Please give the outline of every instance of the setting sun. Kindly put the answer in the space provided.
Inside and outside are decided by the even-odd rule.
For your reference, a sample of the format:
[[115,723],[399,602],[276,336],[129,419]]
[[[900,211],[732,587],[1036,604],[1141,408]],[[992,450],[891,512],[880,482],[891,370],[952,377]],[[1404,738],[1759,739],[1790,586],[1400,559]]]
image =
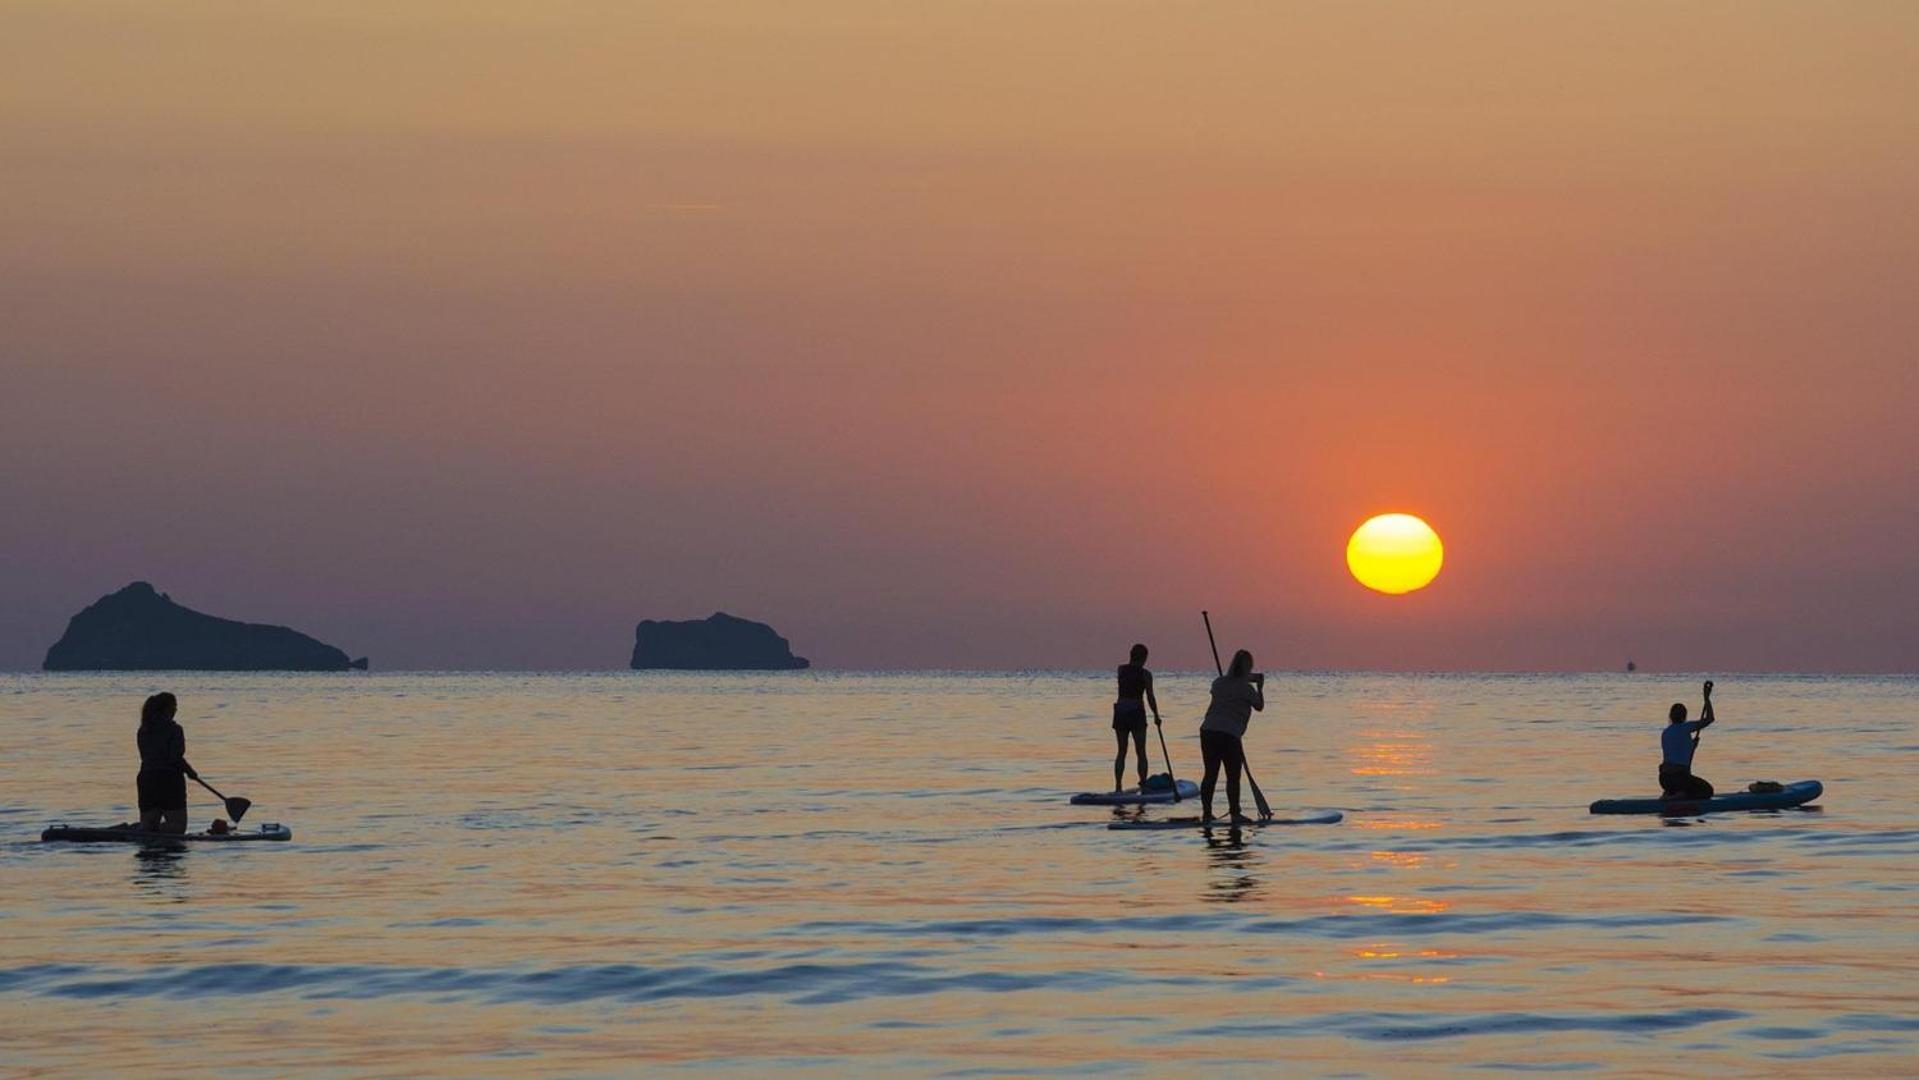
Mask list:
[[1392,513],[1371,517],[1353,533],[1347,548],[1347,563],[1353,575],[1362,584],[1381,593],[1403,594],[1425,587],[1437,576],[1443,561],[1443,548],[1437,533],[1422,519],[1409,514]]

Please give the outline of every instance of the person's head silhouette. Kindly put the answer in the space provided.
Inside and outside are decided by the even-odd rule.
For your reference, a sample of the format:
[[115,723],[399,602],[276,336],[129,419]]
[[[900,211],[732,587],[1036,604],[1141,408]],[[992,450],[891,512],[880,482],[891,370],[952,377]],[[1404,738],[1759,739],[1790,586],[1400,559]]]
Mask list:
[[143,728],[174,719],[177,711],[177,699],[171,692],[160,692],[150,696],[143,704],[141,722]]

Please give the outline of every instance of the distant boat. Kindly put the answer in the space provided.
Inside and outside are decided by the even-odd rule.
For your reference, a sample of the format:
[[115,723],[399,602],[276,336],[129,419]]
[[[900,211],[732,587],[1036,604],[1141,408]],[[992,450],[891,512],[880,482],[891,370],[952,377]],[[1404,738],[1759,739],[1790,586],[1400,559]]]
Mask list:
[[1629,659],[1626,665],[1625,669],[1627,673],[1631,673],[1636,672],[1637,668],[1635,662]]

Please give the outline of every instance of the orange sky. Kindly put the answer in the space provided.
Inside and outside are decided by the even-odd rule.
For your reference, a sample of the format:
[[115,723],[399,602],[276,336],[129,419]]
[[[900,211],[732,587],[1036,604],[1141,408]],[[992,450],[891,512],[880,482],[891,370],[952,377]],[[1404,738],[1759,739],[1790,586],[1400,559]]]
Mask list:
[[[1649,668],[1912,670],[1919,653],[1919,218],[1919,6],[1901,3],[1339,4],[462,3],[404,5],[0,3],[0,455],[0,667],[33,667],[73,610],[136,577],[211,612],[292,623],[386,666],[619,667],[636,619],[730,611],[771,621],[826,666],[1026,666],[1114,664],[1140,638],[1169,666],[1206,664],[1199,606],[1274,667]],[[1448,542],[1446,571],[1426,593],[1391,599],[1359,589],[1343,566],[1347,532],[1384,509],[1422,513]]]

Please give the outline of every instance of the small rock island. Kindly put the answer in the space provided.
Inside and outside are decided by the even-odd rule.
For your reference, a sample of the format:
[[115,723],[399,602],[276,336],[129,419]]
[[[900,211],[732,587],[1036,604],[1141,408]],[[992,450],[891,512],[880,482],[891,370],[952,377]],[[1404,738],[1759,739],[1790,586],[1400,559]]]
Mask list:
[[769,625],[717,612],[704,620],[674,621],[644,620],[637,625],[631,668],[637,670],[797,670],[809,667],[809,660],[792,654],[789,642]]
[[135,582],[99,600],[71,618],[65,633],[48,651],[43,667],[46,671],[159,670],[328,672],[367,669],[367,659],[349,660],[346,652],[286,627],[239,622],[194,611],[176,603],[146,582]]

